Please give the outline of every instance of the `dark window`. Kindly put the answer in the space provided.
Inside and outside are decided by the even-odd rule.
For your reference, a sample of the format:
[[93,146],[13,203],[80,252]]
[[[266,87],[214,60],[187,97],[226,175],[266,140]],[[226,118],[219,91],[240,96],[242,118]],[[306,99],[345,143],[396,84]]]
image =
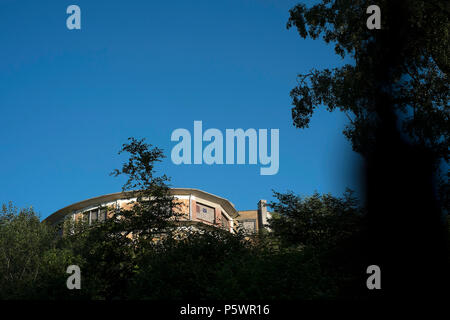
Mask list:
[[206,206],[201,204],[197,204],[196,208],[197,214],[197,219],[203,220],[212,223],[214,223],[215,217],[215,209],[211,207]]
[[105,221],[107,217],[107,211],[104,207],[103,209],[100,209],[98,220],[101,221]]
[[223,228],[228,229],[229,229],[229,222],[225,215],[222,212],[221,217],[221,223]]
[[91,223],[95,223],[98,219],[98,210],[96,209],[94,210],[92,210],[90,214],[91,214]]
[[243,220],[241,223],[242,228],[243,226],[244,232],[246,232],[251,233],[256,232],[256,220],[254,219],[246,219],[248,220]]
[[83,222],[89,222],[90,220],[90,212],[88,211],[84,212],[83,211],[83,216],[82,219],[83,217]]

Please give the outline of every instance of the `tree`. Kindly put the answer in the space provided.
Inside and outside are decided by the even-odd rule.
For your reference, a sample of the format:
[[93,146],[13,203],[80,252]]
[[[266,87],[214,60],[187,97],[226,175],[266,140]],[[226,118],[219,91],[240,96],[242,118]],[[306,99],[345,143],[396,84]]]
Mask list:
[[360,227],[363,216],[357,200],[353,195],[353,191],[348,189],[341,198],[326,194],[321,195],[317,192],[310,196],[303,198],[291,192],[285,194],[274,192],[274,196],[279,201],[270,203],[270,207],[274,209],[274,218],[268,220],[268,225],[274,236],[280,240],[284,246],[293,246],[319,248],[331,248],[340,245],[342,241],[357,233]]
[[169,179],[164,175],[160,177],[156,176],[154,165],[164,157],[162,150],[135,138],[129,138],[129,143],[123,144],[122,148],[119,153],[127,152],[129,157],[120,170],[116,169],[111,175],[115,176],[124,175],[128,177],[123,187],[123,191],[129,193],[130,198],[136,198],[127,208],[109,208],[110,217],[102,222],[98,222],[92,226],[82,219],[74,222],[70,220],[66,221],[65,230],[71,230],[63,240],[64,246],[83,257],[82,269],[84,276],[84,291],[91,299],[110,299],[125,298],[126,290],[129,281],[139,266],[142,256],[153,250],[153,238],[167,236],[174,230],[177,216],[175,199],[169,194],[169,188],[166,183]]
[[183,240],[175,240],[167,238],[157,244],[143,256],[134,275],[130,280],[127,295],[130,299],[171,300],[185,299],[204,300],[226,300],[235,299],[253,300],[257,299],[272,300],[314,299],[335,297],[337,290],[333,279],[323,269],[315,256],[307,253],[289,250],[275,250],[264,245],[257,245],[254,241],[250,241],[242,234],[233,234],[217,228],[211,228],[200,231],[192,231],[187,233]]
[[[338,109],[347,114],[350,123],[344,132],[351,142],[354,149],[364,155],[366,163],[366,200],[368,228],[366,245],[371,261],[377,261],[383,270],[389,270],[384,277],[385,288],[383,295],[393,297],[426,297],[441,298],[440,291],[448,288],[448,251],[443,213],[448,207],[448,180],[441,179],[439,204],[436,194],[436,174],[442,162],[448,165],[449,129],[449,84],[448,80],[449,64],[449,8],[441,2],[419,0],[377,1],[382,17],[381,30],[368,30],[365,21],[367,7],[372,4],[368,1],[339,1],[324,0],[308,9],[302,4],[291,9],[287,28],[295,26],[302,37],[322,38],[328,43],[335,43],[336,54],[351,57],[354,62],[335,69],[315,70],[299,76],[299,85],[292,90],[293,105],[292,114],[295,125],[300,128],[306,128],[315,109],[324,103],[330,111]],[[406,270],[406,265],[415,267]]]
[[[365,297],[364,282],[361,271],[366,267],[362,258],[366,255],[366,249],[363,245],[363,236],[365,232],[365,212],[351,190],[347,189],[342,197],[336,197],[329,194],[320,194],[316,192],[310,196],[302,197],[291,192],[285,193],[273,192],[277,201],[268,204],[274,211],[268,222],[269,227],[272,231],[269,236],[274,238],[279,245],[279,252],[288,252],[288,256],[294,260],[301,257],[303,268],[292,272],[293,276],[308,279],[320,276],[327,280],[322,285],[322,290],[328,294],[332,292],[335,297],[346,298]],[[297,276],[296,272],[305,273]]]
[[[389,91],[389,103],[394,109],[401,133],[414,145],[424,146],[434,153],[437,168],[444,160],[448,165],[449,157],[450,128],[448,124],[450,115],[449,102],[450,86],[448,82],[450,41],[449,7],[438,1],[430,0],[394,1],[383,0],[376,3],[381,9],[382,25],[380,30],[368,30],[365,21],[367,7],[374,3],[365,0],[349,1],[338,1],[324,0],[310,8],[300,4],[291,9],[287,27],[295,27],[303,38],[310,37],[315,40],[321,36],[326,43],[334,43],[336,53],[342,57],[349,56],[354,61],[339,68],[319,70],[313,69],[308,73],[298,74],[298,85],[291,91],[292,103],[292,117],[294,125],[299,128],[307,128],[316,108],[325,105],[328,111],[340,110],[347,115],[349,122],[343,133],[351,142],[354,150],[367,157],[375,149],[376,129],[379,125],[380,117],[376,107],[381,91]],[[383,62],[382,57],[389,57],[394,68],[390,68],[389,79],[378,76]],[[448,184],[445,176],[441,181],[441,197],[443,202],[448,204]],[[393,33],[397,28],[400,35],[402,46],[398,45],[394,50],[392,45]],[[402,26],[395,19],[405,22]]]
[[32,208],[17,209],[12,203],[8,205],[3,205],[0,211],[0,299],[53,299],[60,298],[63,291],[67,295],[67,289],[65,284],[67,276],[66,271],[67,266],[79,263],[80,259],[72,254],[70,250],[58,247],[57,243],[56,230],[45,223],[41,223],[38,216]]
[[123,192],[129,192],[137,199],[132,204],[131,209],[122,209],[115,212],[113,219],[119,227],[125,236],[132,235],[137,239],[141,239],[171,232],[179,215],[176,210],[177,204],[173,196],[170,195],[170,189],[167,183],[170,179],[165,175],[159,177],[155,176],[155,171],[154,167],[156,163],[161,161],[164,155],[162,150],[144,142],[144,139],[140,140],[133,138],[129,138],[130,143],[124,144],[119,154],[126,152],[130,155],[128,161],[124,163],[121,170],[116,169],[112,174],[113,176],[125,175],[129,177],[123,187]]

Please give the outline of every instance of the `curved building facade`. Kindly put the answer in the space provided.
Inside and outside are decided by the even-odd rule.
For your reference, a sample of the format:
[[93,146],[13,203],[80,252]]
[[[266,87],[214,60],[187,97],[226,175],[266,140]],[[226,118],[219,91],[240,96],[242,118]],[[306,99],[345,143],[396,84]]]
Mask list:
[[[229,200],[198,189],[182,188],[171,188],[170,192],[180,205],[178,208],[181,214],[180,220],[197,224],[199,223],[211,226],[222,228],[230,232],[235,232],[239,225],[249,232],[257,232],[266,223],[267,219],[270,215],[265,207],[265,200],[259,202],[257,210],[237,211],[235,207]],[[60,209],[43,220],[51,224],[56,224],[70,217],[75,220],[85,215],[90,223],[97,221],[102,221],[111,217],[113,213],[110,209],[129,209],[134,198],[132,192],[119,192],[92,198],[75,203]]]

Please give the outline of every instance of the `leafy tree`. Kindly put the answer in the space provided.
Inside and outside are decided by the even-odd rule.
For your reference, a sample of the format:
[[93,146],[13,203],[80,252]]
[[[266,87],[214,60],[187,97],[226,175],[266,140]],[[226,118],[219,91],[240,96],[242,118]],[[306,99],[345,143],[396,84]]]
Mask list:
[[137,239],[143,239],[171,232],[179,215],[176,210],[177,204],[173,196],[170,195],[168,183],[169,179],[166,175],[156,176],[154,166],[165,157],[162,150],[144,142],[144,139],[140,140],[133,138],[129,138],[130,143],[124,144],[119,154],[126,152],[130,155],[128,161],[124,163],[121,170],[116,169],[112,174],[113,176],[125,175],[129,177],[123,187],[123,191],[129,191],[136,199],[130,209],[122,209],[115,212],[113,219],[125,236],[132,235]]
[[67,219],[64,224],[65,235],[60,240],[60,246],[69,250],[82,258],[78,265],[81,269],[82,281],[82,290],[73,290],[72,296],[79,298],[100,300],[107,299],[115,299],[123,297],[123,293],[127,280],[131,276],[134,265],[134,252],[131,239],[123,235],[117,228],[113,221],[98,222],[90,226],[86,219],[81,219],[74,221]]
[[344,132],[351,142],[355,150],[363,155],[366,161],[366,176],[368,236],[367,250],[371,253],[366,265],[376,261],[381,268],[388,271],[384,276],[385,289],[382,294],[387,297],[425,297],[441,298],[440,291],[448,289],[448,250],[442,213],[448,209],[448,182],[442,175],[439,189],[441,204],[436,200],[436,172],[442,163],[448,165],[449,129],[449,84],[448,80],[449,64],[449,7],[443,3],[433,0],[381,0],[376,3],[381,9],[381,30],[369,30],[365,25],[367,7],[373,3],[366,1],[323,0],[310,8],[300,4],[291,10],[287,28],[296,27],[302,37],[322,38],[328,43],[334,43],[337,54],[349,58],[353,61],[339,68],[319,70],[314,69],[309,73],[299,75],[299,85],[292,90],[293,105],[292,114],[295,125],[300,128],[306,128],[315,109],[324,104],[330,111],[338,109],[346,113],[350,122]]
[[70,230],[68,236],[63,239],[64,245],[84,258],[81,267],[83,271],[84,293],[93,299],[110,299],[125,298],[127,283],[137,268],[142,255],[153,249],[153,239],[170,235],[176,226],[175,222],[178,216],[175,210],[176,202],[169,192],[169,188],[166,183],[169,179],[164,175],[160,177],[155,176],[154,165],[164,157],[162,150],[134,138],[129,138],[129,143],[123,145],[119,154],[125,152],[129,153],[129,158],[120,170],[117,169],[111,174],[115,176],[124,175],[129,177],[123,187],[123,191],[129,193],[130,198],[136,198],[127,208],[108,208],[111,216],[105,221],[90,225],[83,219],[73,222],[69,219],[66,223],[65,230]]
[[268,226],[272,231],[273,235],[281,240],[283,246],[290,246],[311,247],[315,248],[322,247],[328,248],[337,246],[345,239],[356,233],[361,226],[362,218],[362,210],[358,205],[357,199],[353,196],[353,192],[347,189],[342,198],[335,197],[330,194],[325,194],[321,195],[316,192],[311,196],[303,198],[291,192],[285,194],[274,192],[275,198],[279,201],[270,203],[270,205],[275,212],[273,219],[269,219]]
[[[315,269],[327,279],[320,290],[325,290],[327,296],[332,292],[332,297],[347,298],[362,298],[366,296],[368,290],[363,286],[365,282],[361,270],[367,267],[365,263],[366,251],[364,247],[364,234],[366,230],[366,218],[364,210],[360,206],[358,201],[351,190],[347,189],[342,197],[336,197],[329,194],[320,194],[316,192],[311,196],[302,197],[291,192],[285,193],[273,192],[277,201],[268,204],[274,211],[267,224],[272,231],[270,235],[280,244],[279,251],[292,250],[290,257],[296,251],[308,266]],[[315,277],[315,273],[310,269],[307,274],[301,276]],[[300,272],[306,272],[302,268]]]
[[66,270],[67,266],[78,263],[79,257],[72,255],[71,251],[57,246],[56,233],[55,229],[40,221],[38,216],[32,208],[19,209],[11,203],[4,205],[0,211],[0,299],[53,299],[60,298],[62,292],[67,293],[66,282],[67,277]]
[[[309,8],[300,4],[291,9],[287,27],[295,27],[302,38],[310,37],[314,39],[322,37],[325,42],[334,44],[336,53],[342,57],[349,57],[353,62],[337,68],[319,70],[315,69],[298,75],[298,85],[291,91],[292,103],[292,117],[294,125],[299,128],[307,128],[316,108],[325,105],[328,111],[340,110],[347,115],[349,122],[343,133],[351,142],[354,150],[368,157],[375,149],[376,129],[380,124],[380,96],[387,95],[384,105],[392,108],[397,117],[400,131],[413,145],[424,146],[434,153],[437,168],[444,160],[448,165],[450,136],[449,131],[449,100],[450,88],[448,78],[449,66],[450,38],[449,7],[442,2],[433,0],[420,0],[398,1],[382,0],[375,2],[381,8],[382,30],[369,30],[365,23],[367,7],[373,3],[367,0],[345,1],[323,0]],[[443,202],[448,204],[448,177],[442,177],[440,192]],[[388,69],[383,69],[386,65],[396,66]]]
[[236,299],[262,299],[266,300],[287,299],[306,299],[329,298],[334,297],[337,291],[333,278],[323,269],[315,256],[307,252],[301,252],[286,250],[274,250],[270,248],[256,245],[245,238],[243,234],[232,234],[218,229],[201,232],[189,232],[182,241],[175,241],[169,238],[155,245],[153,250],[147,252],[130,282],[128,293],[129,298],[158,300],[163,299],[225,300]]

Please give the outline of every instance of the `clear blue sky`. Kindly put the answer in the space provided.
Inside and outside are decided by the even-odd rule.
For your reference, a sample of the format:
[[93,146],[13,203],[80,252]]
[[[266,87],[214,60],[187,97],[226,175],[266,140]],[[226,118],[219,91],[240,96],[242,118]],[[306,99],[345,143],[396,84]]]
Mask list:
[[[239,210],[254,209],[259,199],[271,199],[272,189],[279,191],[291,190],[307,196],[315,191],[341,194],[347,186],[357,189],[357,181],[352,173],[361,164],[342,134],[346,122],[344,114],[319,112],[314,116],[309,129],[299,130],[292,126],[289,91],[296,85],[296,74],[318,68],[338,66],[344,62],[323,41],[302,40],[294,29],[286,30],[288,10],[299,1],[265,0],[199,1],[121,1],[77,0],[69,1],[1,0],[0,5],[0,106],[1,110],[0,141],[0,204],[12,200],[17,206],[32,206],[44,217],[65,206],[84,199],[121,190],[123,180],[108,175],[125,160],[116,153],[129,136],[144,138],[149,142],[164,149],[168,157],[159,167],[159,171],[172,177],[172,186],[197,188],[228,198]],[[280,128],[280,169],[277,175],[263,177],[259,173],[260,165],[173,165],[170,159],[170,150],[176,144],[170,141],[171,132],[177,128],[186,128],[193,132],[193,120],[203,120],[203,128],[217,128],[225,132],[225,128]],[[66,29],[66,7],[71,4],[80,5],[82,13],[82,30]]]

